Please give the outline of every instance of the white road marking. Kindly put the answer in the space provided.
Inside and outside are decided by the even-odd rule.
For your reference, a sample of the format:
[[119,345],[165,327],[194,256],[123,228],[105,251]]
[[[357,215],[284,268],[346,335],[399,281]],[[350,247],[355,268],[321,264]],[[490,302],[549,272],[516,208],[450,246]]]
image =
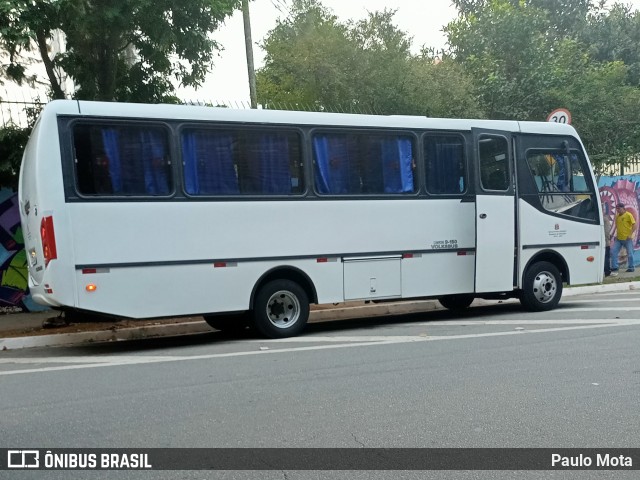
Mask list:
[[640,311],[640,307],[605,307],[599,308],[595,307],[583,308],[577,308],[572,307],[568,308],[563,308],[556,310],[561,313],[570,312],[585,312],[606,311],[604,312],[613,311]]
[[449,325],[454,326],[496,325],[574,325],[611,324],[618,324],[622,323],[629,324],[640,324],[640,320],[632,319],[559,319],[552,320],[542,319],[532,319],[520,320],[515,319],[511,320],[464,320],[436,321],[420,323],[406,324],[409,325],[432,326],[445,326]]
[[567,300],[562,302],[561,305],[571,304],[578,303],[619,303],[625,301],[637,301],[639,298],[624,299],[618,298],[613,299],[609,298],[605,299],[596,299],[594,300],[590,299],[586,299],[582,300],[574,297],[572,300]]
[[203,355],[183,356],[164,356],[88,357],[92,360],[87,362],[87,357],[52,357],[47,359],[39,358],[28,359],[20,358],[15,359],[7,358],[1,358],[3,364],[18,363],[48,363],[66,363],[62,360],[72,363],[74,359],[82,363],[69,365],[16,370],[0,372],[0,376],[94,368],[186,361],[203,360],[260,355],[265,355],[344,348],[450,340],[457,340],[503,336],[537,334],[553,332],[637,325],[640,321],[634,320],[609,320],[601,320],[599,324],[579,325],[531,330],[525,330],[443,336],[386,336],[374,337],[370,336],[354,337],[315,337],[311,336],[288,339],[255,342],[272,344],[305,341],[309,343],[322,341],[339,342],[351,341],[351,343],[337,343],[326,345],[318,345],[265,350],[257,350]]

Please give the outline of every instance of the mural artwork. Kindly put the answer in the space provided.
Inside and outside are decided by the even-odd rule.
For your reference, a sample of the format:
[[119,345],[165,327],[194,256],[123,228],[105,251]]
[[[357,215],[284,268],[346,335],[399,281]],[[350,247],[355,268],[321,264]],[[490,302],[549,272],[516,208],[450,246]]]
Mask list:
[[[615,205],[619,202],[625,204],[627,209],[634,217],[636,221],[636,227],[633,236],[634,253],[640,250],[640,216],[640,175],[634,175],[622,177],[602,177],[598,180],[601,200],[604,208],[605,214],[609,215],[612,227],[612,233],[614,236],[616,232],[615,223]],[[622,250],[620,258],[621,264],[626,264],[626,252]],[[640,254],[635,253],[634,258],[636,265],[640,264]]]
[[19,215],[19,211],[17,193],[3,188],[0,192],[0,309],[6,312],[31,311],[39,311],[47,309],[33,302],[28,292],[28,284],[27,261]]

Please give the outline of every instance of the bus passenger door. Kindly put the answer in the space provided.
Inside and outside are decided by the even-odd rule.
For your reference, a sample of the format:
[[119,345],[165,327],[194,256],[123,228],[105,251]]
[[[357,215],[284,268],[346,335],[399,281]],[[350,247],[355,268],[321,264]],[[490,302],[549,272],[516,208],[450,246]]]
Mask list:
[[505,132],[473,130],[475,159],[476,218],[476,245],[475,292],[480,293],[512,291],[514,286],[515,238],[515,214],[514,173],[511,135]]

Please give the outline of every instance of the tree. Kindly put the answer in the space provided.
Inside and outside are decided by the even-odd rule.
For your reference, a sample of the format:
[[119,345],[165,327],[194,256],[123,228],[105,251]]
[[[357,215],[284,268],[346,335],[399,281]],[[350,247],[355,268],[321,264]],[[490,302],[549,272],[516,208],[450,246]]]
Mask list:
[[317,0],[295,0],[292,5],[290,17],[277,21],[276,27],[269,33],[262,46],[265,52],[264,66],[257,71],[257,86],[258,102],[264,104],[286,104],[293,108],[309,108],[334,107],[341,105],[346,109],[345,100],[354,98],[355,92],[353,79],[356,50],[354,43],[348,38],[347,28]]
[[573,124],[580,133],[596,171],[600,172],[608,166],[623,165],[635,154],[640,151],[640,124],[637,119],[640,108],[640,89],[627,84],[628,68],[622,61],[603,63],[585,63],[583,72],[555,89],[548,92],[551,101],[558,105],[564,105],[572,112]]
[[[208,36],[239,6],[239,0],[184,0],[179,3],[169,0],[7,0],[0,12],[0,27],[3,34],[2,46],[14,61],[22,49],[29,49],[33,42],[38,48],[45,66],[60,67],[73,78],[78,88],[75,97],[83,99],[141,101],[157,101],[171,99],[175,89],[169,78],[173,77],[183,85],[198,86],[203,80],[219,45]],[[46,49],[46,43],[55,28],[65,33],[67,51],[50,59]],[[49,76],[55,98],[60,95],[54,80]],[[19,74],[23,70],[21,63],[13,62],[13,70]]]
[[258,71],[258,99],[261,104],[283,105],[289,108],[310,108],[324,110],[387,114],[408,114],[440,116],[453,116],[463,113],[479,113],[474,91],[463,68],[450,62],[442,62],[426,52],[417,56],[411,55],[411,38],[393,24],[394,10],[369,13],[365,19],[343,24],[317,0],[295,0],[290,17],[280,20],[264,41],[263,47],[266,53],[265,66]]
[[48,41],[52,35],[52,31],[60,27],[59,14],[59,3],[48,1],[11,0],[0,3],[0,49],[4,50],[9,56],[9,63],[4,72],[6,76],[20,84],[26,80],[26,64],[30,61],[19,54],[23,51],[32,51],[34,44],[42,60],[50,85],[51,97],[60,99],[65,97],[60,83],[60,79],[55,67],[55,62],[49,57],[48,48]]
[[[445,28],[453,56],[471,75],[480,95],[481,105],[489,118],[510,119],[544,119],[547,104],[545,92],[553,86],[558,77],[550,75],[558,69],[556,53],[566,39],[548,35],[551,28],[548,12],[525,2],[515,2],[511,0],[488,0],[480,2],[467,2],[475,5],[474,9],[448,24]],[[471,8],[466,3],[464,8]]]
[[403,113],[405,114],[422,115],[441,118],[484,118],[485,114],[480,106],[475,85],[463,66],[449,57],[437,58],[429,51],[423,51],[421,55],[412,58],[410,64],[410,70],[407,75],[407,96]]
[[622,163],[631,155],[640,151],[640,135],[637,114],[640,108],[640,92],[637,81],[640,72],[639,21],[637,12],[632,14],[627,7],[616,5],[609,11],[603,10],[604,2],[597,3],[583,0],[454,0],[462,15],[446,27],[452,55],[470,74],[480,94],[481,104],[490,118],[507,118],[525,120],[543,120],[552,109],[562,106],[571,110],[574,125],[581,135],[598,170],[607,165]]
[[590,16],[588,23],[580,36],[581,41],[587,45],[591,57],[598,62],[622,61],[628,68],[628,81],[630,85],[640,86],[640,11],[632,11],[629,6],[622,4],[616,4],[608,11],[599,11]]

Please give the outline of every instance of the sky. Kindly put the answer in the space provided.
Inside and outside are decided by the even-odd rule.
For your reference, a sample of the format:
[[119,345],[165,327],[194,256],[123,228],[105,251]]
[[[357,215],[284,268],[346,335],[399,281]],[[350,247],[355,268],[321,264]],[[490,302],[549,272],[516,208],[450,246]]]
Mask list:
[[[413,49],[416,54],[422,46],[441,48],[445,47],[446,39],[442,31],[443,26],[456,17],[457,12],[449,0],[321,0],[322,4],[333,12],[342,23],[350,19],[357,21],[366,18],[368,12],[381,11],[385,8],[398,10],[394,18],[396,26],[413,38]],[[242,13],[238,10],[213,37],[225,48],[220,57],[216,58],[214,68],[201,89],[180,88],[177,95],[184,100],[220,102],[249,102],[249,89],[244,40],[244,31]],[[276,25],[276,20],[287,16],[285,7],[291,4],[290,0],[252,0],[249,5],[250,11],[252,38],[254,45],[254,61],[256,69],[263,65],[263,50],[257,46]]]

